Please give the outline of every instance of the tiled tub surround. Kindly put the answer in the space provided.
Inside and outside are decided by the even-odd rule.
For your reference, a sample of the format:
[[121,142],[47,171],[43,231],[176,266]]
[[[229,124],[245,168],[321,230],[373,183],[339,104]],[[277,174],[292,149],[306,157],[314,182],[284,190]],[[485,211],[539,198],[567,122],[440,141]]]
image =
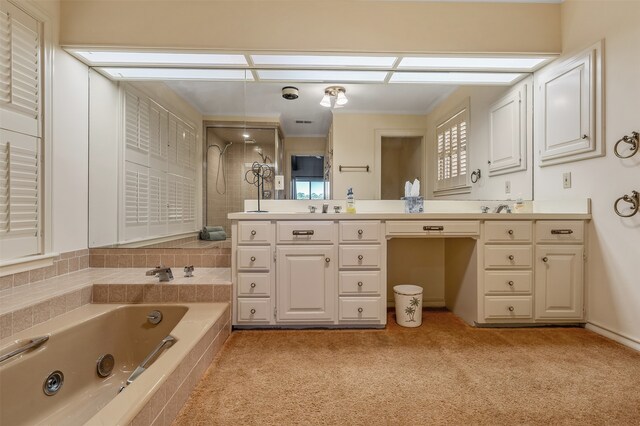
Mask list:
[[143,267],[150,268],[160,265],[179,268],[189,265],[196,267],[215,268],[229,268],[231,261],[231,252],[230,243],[220,242],[217,248],[102,248],[90,249],[89,258],[89,265],[93,268],[130,268]]
[[[190,304],[157,305],[90,304],[15,335],[17,341],[39,335],[50,334],[50,340],[37,350],[29,352],[0,366],[0,378],[5,384],[14,382],[25,386],[6,386],[5,392],[0,391],[1,423],[40,422],[56,424],[171,424],[192,389],[223,344],[230,332],[230,314],[229,303],[198,303]],[[151,366],[120,394],[117,390],[140,361],[168,333],[177,339],[175,344],[163,352]],[[42,394],[41,376],[56,369],[64,370],[66,384],[55,397],[47,397]],[[115,354],[116,366],[112,375],[104,379],[97,378],[94,361],[102,352]],[[143,325],[147,312],[154,309],[163,310],[167,319],[156,326],[149,327]],[[26,399],[31,410],[11,410],[11,406],[23,406]],[[6,341],[0,346],[5,348],[14,344]]]
[[52,265],[14,274],[7,275],[0,277],[0,291],[6,290],[13,287],[17,287],[32,283],[35,283],[55,277],[64,275],[89,268],[89,249],[74,251],[63,253],[55,257]]
[[82,271],[0,291],[0,343],[15,334],[92,302],[97,303],[136,303],[209,302],[230,302],[231,296],[230,270],[226,268],[196,268],[193,277],[184,279],[180,270],[174,270],[175,279],[169,283],[158,283],[158,278],[145,276],[145,268],[116,269],[108,268],[91,268]]

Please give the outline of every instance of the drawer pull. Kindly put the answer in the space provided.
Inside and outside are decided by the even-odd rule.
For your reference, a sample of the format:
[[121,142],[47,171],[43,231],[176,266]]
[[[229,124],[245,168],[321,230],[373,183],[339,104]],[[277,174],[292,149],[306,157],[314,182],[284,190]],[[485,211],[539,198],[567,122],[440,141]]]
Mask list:
[[511,235],[515,234],[514,233],[514,232],[511,228],[509,231],[508,229],[508,234]]
[[515,286],[514,285],[514,281],[508,281],[508,285],[511,287]]
[[512,261],[515,259],[514,255],[509,255],[508,258],[511,262]]
[[314,230],[293,230],[292,233],[295,236],[309,236],[314,235]]
[[551,234],[556,235],[568,235],[573,234],[574,231],[570,229],[552,229],[551,232]]
[[509,306],[508,309],[511,313],[512,312],[514,311],[514,307],[513,306]]
[[255,308],[252,308],[250,311],[251,315],[254,315],[256,312]]
[[358,287],[362,287],[363,286],[363,282],[361,281],[360,281],[357,283]]
[[256,257],[254,256],[253,256],[250,258],[251,262],[255,262],[256,261]]
[[251,233],[252,236],[255,236],[257,232],[254,230],[252,230]]
[[360,229],[357,231],[358,235],[361,235],[359,236],[363,235],[363,231],[364,230]]
[[423,226],[423,230],[426,231],[442,231],[444,230],[444,226]]
[[330,258],[328,257],[326,257],[325,260],[326,263],[329,263],[330,262]]
[[358,255],[358,260],[361,261],[363,260],[363,255]]
[[256,283],[254,282],[250,284],[251,289],[252,288],[255,288],[256,287]]
[[542,258],[542,261],[546,263],[548,262],[548,256],[547,258],[546,256]]
[[358,310],[359,313],[362,313],[363,312],[363,308],[361,307],[359,307]]

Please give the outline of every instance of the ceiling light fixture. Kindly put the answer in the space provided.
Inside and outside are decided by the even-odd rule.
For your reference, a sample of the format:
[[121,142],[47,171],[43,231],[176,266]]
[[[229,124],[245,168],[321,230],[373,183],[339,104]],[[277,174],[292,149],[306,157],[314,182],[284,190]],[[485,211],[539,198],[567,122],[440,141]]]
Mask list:
[[323,97],[319,105],[330,108],[341,108],[348,102],[348,98],[346,96],[346,89],[341,86],[330,86],[325,89]]

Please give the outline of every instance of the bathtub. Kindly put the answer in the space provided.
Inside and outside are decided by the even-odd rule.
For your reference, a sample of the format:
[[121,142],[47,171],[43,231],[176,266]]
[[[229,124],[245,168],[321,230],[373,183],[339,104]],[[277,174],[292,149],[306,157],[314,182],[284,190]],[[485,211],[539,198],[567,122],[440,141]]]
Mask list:
[[[4,342],[0,350],[2,355],[35,337],[48,335],[50,339],[37,348],[0,363],[0,425],[50,424],[55,425],[99,425],[130,424],[144,408],[161,410],[164,405],[150,402],[158,390],[162,390],[163,402],[168,401],[170,389],[178,386],[186,374],[184,366],[188,360],[193,366],[200,356],[196,350],[208,347],[206,337],[214,336],[221,328],[219,319],[228,312],[228,303],[169,304],[133,304],[125,305],[103,304],[90,304],[12,336],[10,342]],[[127,386],[126,381],[134,370],[145,358],[168,334],[176,339],[173,345],[163,349],[147,369]],[[44,391],[44,380],[54,371],[62,372],[64,381],[56,394],[48,396]],[[98,374],[97,361],[106,354],[111,354],[114,360],[112,372],[104,378]],[[156,326],[146,317],[154,310],[162,312],[162,319]],[[147,416],[149,425],[156,416],[149,412]]]

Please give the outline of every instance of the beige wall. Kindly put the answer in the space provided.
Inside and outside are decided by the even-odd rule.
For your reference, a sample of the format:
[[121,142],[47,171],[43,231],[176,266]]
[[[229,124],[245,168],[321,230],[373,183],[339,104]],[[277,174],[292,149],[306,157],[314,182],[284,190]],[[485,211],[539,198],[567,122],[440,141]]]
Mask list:
[[[333,199],[345,199],[348,187],[353,187],[355,199],[375,199],[379,189],[380,179],[380,172],[375,166],[379,154],[376,149],[376,131],[414,130],[424,132],[426,127],[426,116],[422,115],[361,114],[334,114],[333,123],[333,163],[332,167],[333,183]],[[370,171],[359,170],[339,172],[339,165],[361,166],[370,165]]]
[[285,199],[291,199],[291,155],[319,155],[324,156],[327,141],[326,138],[310,137],[288,137],[284,139],[284,163],[283,167],[285,179]]
[[[604,60],[605,86],[606,156],[589,160],[535,169],[535,198],[539,200],[588,197],[592,199],[592,220],[589,225],[588,256],[586,266],[587,288],[587,315],[590,323],[633,340],[640,350],[640,282],[638,270],[640,255],[640,214],[626,220],[616,216],[612,209],[615,199],[632,190],[640,190],[640,154],[628,160],[618,159],[613,153],[613,145],[624,135],[640,130],[640,56],[637,51],[640,44],[640,26],[637,21],[640,14],[640,2],[611,0],[593,1],[566,0],[562,5],[563,49],[566,53],[578,51],[601,39],[605,39]],[[565,171],[572,173],[572,188],[563,190],[562,175]]]
[[386,200],[398,200],[404,196],[404,186],[406,181],[413,181],[417,178],[423,183],[425,178],[422,178],[424,157],[422,151],[423,140],[419,137],[384,137],[381,143],[381,199]]
[[130,46],[248,50],[408,52],[560,52],[560,6],[556,4],[459,3],[333,0],[311,1],[289,0],[200,1],[190,0],[172,1],[78,0],[64,0],[62,10],[61,40],[64,45]]

